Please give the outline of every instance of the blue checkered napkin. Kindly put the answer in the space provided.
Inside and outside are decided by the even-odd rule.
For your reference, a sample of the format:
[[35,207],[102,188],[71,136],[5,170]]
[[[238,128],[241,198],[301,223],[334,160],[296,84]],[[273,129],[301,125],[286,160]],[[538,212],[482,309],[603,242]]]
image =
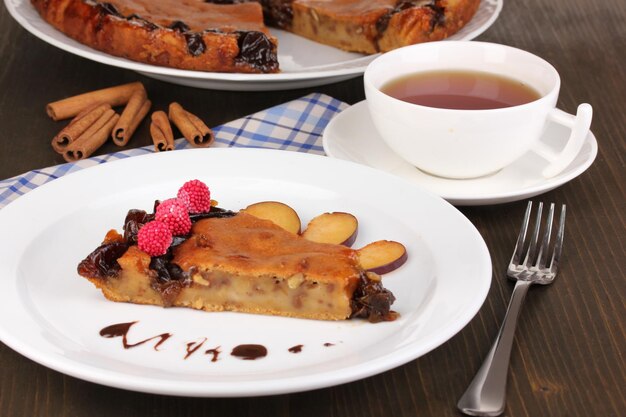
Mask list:
[[[323,154],[321,136],[325,127],[332,117],[348,107],[347,104],[326,95],[314,93],[293,101],[276,106],[214,128],[215,138],[215,147],[257,147]],[[79,161],[31,171],[15,177],[0,181],[0,209],[20,196],[41,185],[72,172],[96,165],[111,161],[153,152],[153,145],[94,157]],[[191,147],[185,139],[177,139],[175,145],[176,149],[183,149]]]

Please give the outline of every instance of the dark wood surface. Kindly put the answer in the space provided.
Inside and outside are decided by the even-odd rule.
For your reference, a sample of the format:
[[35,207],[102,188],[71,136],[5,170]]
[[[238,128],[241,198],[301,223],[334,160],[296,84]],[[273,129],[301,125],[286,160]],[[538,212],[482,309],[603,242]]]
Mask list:
[[[551,62],[561,74],[562,86],[559,107],[572,113],[580,102],[590,102],[594,108],[593,130],[599,142],[599,154],[593,166],[579,178],[537,199],[567,204],[569,208],[564,256],[559,279],[550,287],[532,288],[522,314],[513,348],[508,389],[507,416],[623,416],[626,412],[626,277],[624,265],[625,219],[625,181],[626,75],[626,3],[621,0],[532,0],[507,2],[498,21],[478,39],[511,45],[536,53]],[[386,416],[459,416],[455,404],[481,363],[500,325],[513,286],[503,276],[526,202],[460,209],[480,230],[492,254],[494,273],[492,287],[484,306],[467,327],[449,341],[423,357],[388,372],[356,382],[311,392],[247,399],[191,399],[130,392],[89,383],[47,369],[0,344],[0,416],[264,416],[331,416],[335,417]],[[54,48],[26,32],[0,6],[0,179],[64,162],[49,146],[50,139],[60,128],[44,114],[45,104],[58,98],[138,79],[144,82],[157,108],[164,108],[170,101],[177,100],[214,126],[316,90],[353,104],[364,98],[361,78],[316,88],[275,92],[241,93],[192,89],[155,81],[132,72],[95,63]],[[137,133],[130,146],[141,146],[150,143],[145,124]],[[112,144],[101,149],[102,153],[114,151]],[[0,239],[11,239],[2,232]]]

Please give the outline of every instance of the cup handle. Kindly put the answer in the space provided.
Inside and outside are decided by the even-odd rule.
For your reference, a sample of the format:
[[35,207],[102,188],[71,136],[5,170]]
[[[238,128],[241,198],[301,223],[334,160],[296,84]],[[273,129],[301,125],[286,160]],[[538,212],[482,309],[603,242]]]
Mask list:
[[575,116],[556,108],[549,113],[548,118],[557,123],[571,128],[571,133],[565,146],[561,151],[556,152],[544,143],[538,141],[532,150],[550,163],[542,172],[543,178],[550,178],[555,176],[561,172],[571,163],[581,150],[590,128],[592,117],[592,108],[590,104],[584,103],[579,105]]

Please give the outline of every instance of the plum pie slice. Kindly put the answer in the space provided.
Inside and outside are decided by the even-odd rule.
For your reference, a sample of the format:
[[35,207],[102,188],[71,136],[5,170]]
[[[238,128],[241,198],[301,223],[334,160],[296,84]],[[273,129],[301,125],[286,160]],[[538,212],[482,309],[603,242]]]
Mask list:
[[[371,323],[396,319],[397,314],[390,308],[395,299],[392,293],[384,288],[379,274],[402,264],[406,258],[406,252],[401,244],[391,241],[379,241],[356,250],[339,243],[350,242],[356,233],[356,219],[348,213],[326,213],[310,223],[304,233],[299,233],[300,226],[297,214],[286,205],[276,202],[258,203],[236,213],[213,206],[201,213],[176,201],[167,200],[156,205],[154,213],[131,209],[126,217],[123,235],[113,230],[107,233],[103,243],[78,265],[78,273],[97,286],[108,300],[169,307],[186,307],[208,311],[231,311],[323,320],[342,320],[354,317],[367,318]],[[186,207],[190,212],[184,213],[180,206]]]

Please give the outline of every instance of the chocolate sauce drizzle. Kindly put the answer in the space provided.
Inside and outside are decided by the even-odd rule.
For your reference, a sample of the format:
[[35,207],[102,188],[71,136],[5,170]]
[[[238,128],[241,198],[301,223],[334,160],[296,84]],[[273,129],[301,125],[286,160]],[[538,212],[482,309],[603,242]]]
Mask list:
[[[138,321],[123,323],[119,323],[107,326],[101,329],[99,335],[105,338],[112,338],[121,337],[123,349],[128,349],[133,348],[154,340],[158,340],[153,347],[154,351],[159,351],[160,346],[174,334],[170,333],[163,333],[135,343],[129,343],[128,338],[128,334],[132,326],[138,323]],[[256,360],[268,356],[268,350],[265,346],[258,344],[242,344],[234,347],[231,352],[231,356],[244,360]],[[186,352],[182,360],[186,360],[198,351],[208,341],[207,336],[200,339],[186,343],[185,348]],[[221,351],[221,345],[217,347],[205,350],[204,355],[211,355],[211,362],[217,362]],[[304,346],[303,344],[298,344],[286,349],[291,353],[296,354],[301,353]],[[327,342],[322,345],[326,347],[334,346],[334,343]]]
[[130,329],[137,321],[134,322],[122,323],[111,325],[104,328],[99,332],[102,337],[109,338],[122,337],[122,342],[124,349],[129,349],[141,345],[150,341],[158,339],[158,342],[153,347],[154,351],[158,351],[159,346],[173,335],[170,333],[165,333],[134,343],[128,343],[128,333]]
[[256,344],[243,344],[241,345],[235,346],[231,352],[231,356],[234,356],[244,360],[254,360],[262,358],[267,356],[267,349],[265,346]]
[[207,338],[205,337],[199,342],[188,342],[186,345],[186,349],[187,353],[184,357],[185,360],[190,356],[193,354],[206,342]]
[[205,351],[205,355],[212,355],[211,363],[212,362],[216,362],[218,359],[220,352],[221,354],[220,346],[218,346],[215,348],[209,349]]
[[288,349],[289,352],[294,353],[300,353],[302,351],[303,345],[301,344],[297,345],[296,345]]

